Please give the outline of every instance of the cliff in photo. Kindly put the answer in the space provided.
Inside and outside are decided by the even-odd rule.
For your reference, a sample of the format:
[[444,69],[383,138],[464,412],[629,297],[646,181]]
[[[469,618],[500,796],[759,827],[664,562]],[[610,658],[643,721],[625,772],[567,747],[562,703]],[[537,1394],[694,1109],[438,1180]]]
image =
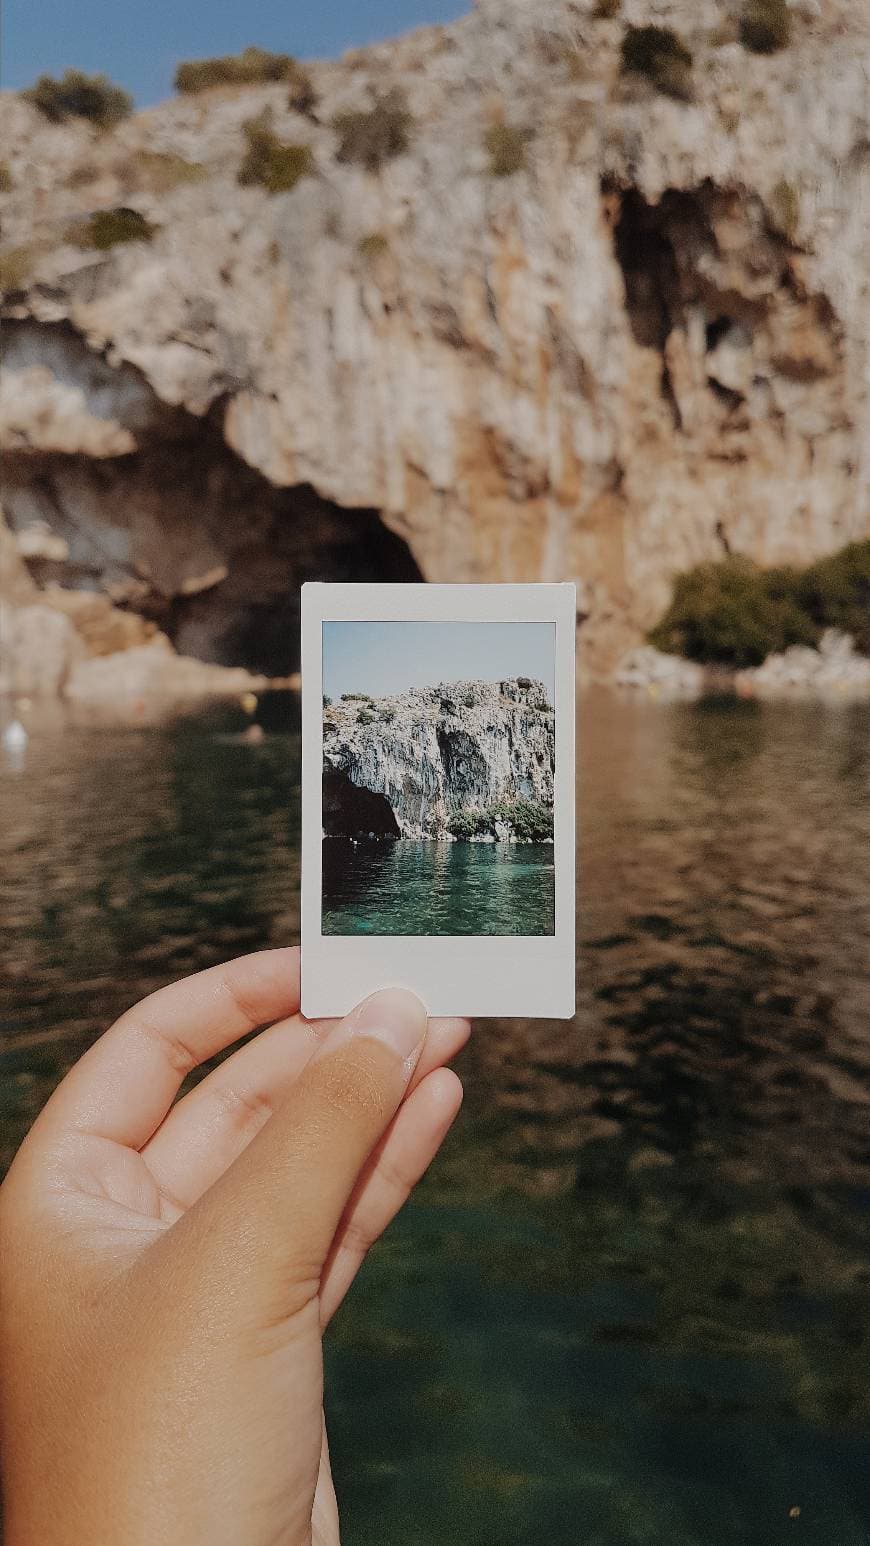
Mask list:
[[323,785],[324,836],[527,840],[552,838],[555,749],[554,714],[543,685],[526,677],[497,683],[468,681],[412,689],[400,695],[376,698],[354,694],[324,708]]
[[19,94],[0,97],[7,378],[1,418],[7,519],[20,537],[43,522],[58,554],[30,563],[37,582],[98,589],[157,624],[183,653],[274,674],[294,669],[298,583],[303,579],[576,580],[585,672],[603,676],[665,611],[675,575],[705,561],[741,553],[764,565],[803,564],[870,533],[870,19],[866,0],[798,0],[773,6],[780,27],[765,41],[719,1],[481,0],[464,20],[306,67],[303,76],[207,88],[189,71],[176,98],[106,128],[72,117],[55,124]]

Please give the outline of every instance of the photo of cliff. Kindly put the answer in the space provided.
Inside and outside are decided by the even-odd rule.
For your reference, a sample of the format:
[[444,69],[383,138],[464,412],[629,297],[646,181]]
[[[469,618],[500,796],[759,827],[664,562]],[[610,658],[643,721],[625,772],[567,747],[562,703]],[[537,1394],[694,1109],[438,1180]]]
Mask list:
[[[551,624],[335,623],[324,625],[324,683],[346,685],[340,694],[323,693],[323,925],[325,933],[480,934],[553,933],[555,733],[553,674],[554,631]],[[526,658],[550,678],[519,673],[493,679],[484,675],[500,657],[513,662]],[[425,683],[438,659],[447,665],[462,659],[481,674]]]

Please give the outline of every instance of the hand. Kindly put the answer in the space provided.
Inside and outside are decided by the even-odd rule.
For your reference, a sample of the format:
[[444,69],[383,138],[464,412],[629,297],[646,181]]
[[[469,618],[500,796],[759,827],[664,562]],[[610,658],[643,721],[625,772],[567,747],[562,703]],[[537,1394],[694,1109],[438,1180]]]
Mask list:
[[[322,1334],[366,1255],[434,1156],[460,1105],[461,1085],[443,1064],[466,1041],[467,1021],[427,1021],[418,999],[397,989],[373,995],[341,1022],[307,1023],[298,1013],[298,951],[276,950],[237,960],[161,990],[124,1015],[73,1068],[41,1113],[0,1190],[0,1414],[9,1546],[338,1546],[339,1528],[322,1415]],[[173,1106],[185,1074],[248,1032],[270,1024]]]

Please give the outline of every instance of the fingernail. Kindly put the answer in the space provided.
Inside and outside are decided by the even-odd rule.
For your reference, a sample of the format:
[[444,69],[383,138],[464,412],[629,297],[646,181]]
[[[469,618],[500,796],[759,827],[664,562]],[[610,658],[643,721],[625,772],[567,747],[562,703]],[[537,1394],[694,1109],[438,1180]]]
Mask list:
[[387,1046],[405,1063],[413,1065],[425,1039],[427,1027],[427,1015],[424,1005],[412,992],[402,989],[388,989],[377,992],[362,1002],[349,1018],[348,1029],[353,1036],[361,1035],[378,1040]]

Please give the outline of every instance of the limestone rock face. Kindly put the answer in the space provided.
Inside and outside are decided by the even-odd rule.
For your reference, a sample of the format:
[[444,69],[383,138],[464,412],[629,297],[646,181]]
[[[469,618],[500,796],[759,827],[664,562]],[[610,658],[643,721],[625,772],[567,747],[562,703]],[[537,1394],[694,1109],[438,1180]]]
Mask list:
[[344,699],[324,710],[324,830],[327,835],[373,835],[412,838],[447,836],[450,817],[461,812],[479,812],[498,802],[528,800],[552,807],[554,793],[555,717],[542,684],[523,678],[496,683],[469,681],[412,689],[401,695],[371,699]]
[[[575,579],[583,618],[581,661],[588,673],[605,674],[665,609],[674,573],[735,551],[764,564],[806,562],[870,533],[870,18],[866,0],[826,0],[816,16],[795,6],[789,47],[764,58],[743,49],[718,0],[626,0],[617,19],[598,19],[592,0],[481,0],[466,19],[312,67],[316,106],[301,114],[280,83],[177,98],[97,136],[84,122],[52,126],[15,95],[0,97],[0,125],[13,188],[2,196],[11,400],[0,417],[9,452],[7,506],[15,527],[41,518],[56,526],[91,584],[142,586],[151,613],[161,598],[190,647],[226,661],[242,659],[244,608],[256,593],[295,587],[303,551],[311,573],[340,578],[339,546],[353,578],[363,578],[346,534],[355,521],[373,544],[372,511],[402,540],[422,577],[438,581]],[[394,87],[404,92],[411,118],[408,151],[375,171],[337,159],[336,115],[365,108]],[[690,100],[674,100],[618,68],[625,23],[674,26],[694,54]],[[280,196],[237,182],[246,121],[267,109],[279,140],[310,146],[314,173]],[[134,206],[157,231],[100,253],[77,244],[75,229],[93,209]],[[515,170],[496,176],[492,132],[518,131]]]

